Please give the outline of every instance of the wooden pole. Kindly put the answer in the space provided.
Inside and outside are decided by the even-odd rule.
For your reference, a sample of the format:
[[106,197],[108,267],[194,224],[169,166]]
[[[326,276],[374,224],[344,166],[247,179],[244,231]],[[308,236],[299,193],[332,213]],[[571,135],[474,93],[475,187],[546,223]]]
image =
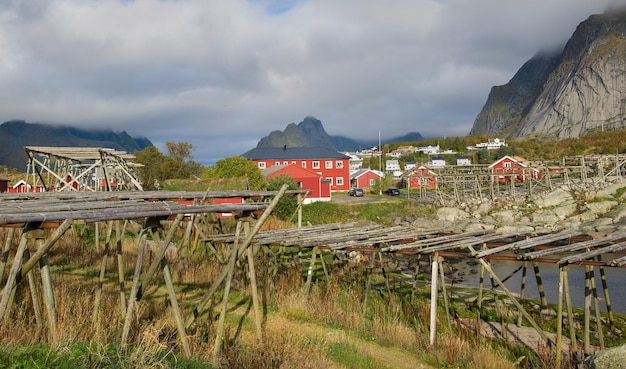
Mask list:
[[569,288],[568,273],[569,267],[564,265],[563,269],[564,289],[567,309],[569,332],[570,330],[570,356],[576,353],[578,348],[576,335],[575,330],[573,314],[573,307],[571,301],[571,297]]
[[99,273],[98,286],[96,292],[94,303],[94,308],[92,316],[92,325],[96,326],[99,314],[101,300],[103,287],[105,276],[107,259],[110,247],[111,239],[113,228],[113,221],[109,221],[107,224],[107,230],[104,248],[102,251],[102,255],[100,269]]
[[591,267],[586,265],[585,282],[585,288],[584,311],[584,350],[585,354],[591,354],[590,343],[590,312],[592,295],[591,294],[591,280],[590,273]]
[[537,286],[540,298],[540,305],[542,309],[546,309],[548,304],[543,283],[542,281],[541,274],[539,269],[539,265],[537,262],[533,262],[533,267],[534,269]]
[[223,340],[226,311],[227,311],[228,299],[235,267],[236,261],[238,257],[238,247],[239,237],[242,226],[242,222],[241,220],[237,222],[235,237],[235,241],[233,245],[233,251],[231,255],[227,269],[228,271],[226,278],[222,302],[221,311],[216,331],[216,335],[213,352],[213,358],[212,362],[214,367],[219,367],[219,358],[221,351]]
[[559,267],[559,287],[558,291],[557,314],[557,326],[556,349],[556,368],[560,368],[562,359],[562,338],[563,316],[563,306],[564,284],[564,274],[563,267]]
[[[39,298],[39,294],[35,277],[34,272],[31,270],[27,273],[29,285],[31,293],[31,297],[33,305],[33,308],[37,325],[40,326],[43,324],[43,316],[41,307],[41,303]],[[24,260],[26,260],[30,257],[28,247],[24,251]]]
[[435,252],[431,264],[431,295],[430,318],[430,334],[429,338],[431,347],[435,344],[436,334],[437,302],[437,295],[438,289],[437,285],[438,261],[438,252]]
[[161,263],[163,270],[163,274],[170,301],[173,314],[176,322],[178,335],[183,347],[184,352],[187,358],[191,358],[191,351],[187,335],[186,334],[184,322],[177,299],[175,290],[171,274],[168,265],[166,258],[161,259]]
[[5,245],[2,253],[2,257],[0,261],[0,283],[2,282],[6,265],[7,264],[11,246],[13,241],[15,230],[15,228],[9,228],[5,242]]
[[442,293],[444,297],[444,305],[446,313],[447,323],[449,332],[452,328],[450,316],[448,299],[445,281],[445,277],[443,265],[443,259],[444,258],[440,257],[438,259],[438,263],[440,276],[440,280],[442,289]]
[[306,282],[304,288],[304,295],[308,295],[312,281],[313,274],[317,251],[317,247],[313,247],[312,252],[312,253],[309,265],[307,272],[307,277]]
[[[614,318],[612,310],[611,303],[608,286],[605,271],[603,266],[600,266],[599,269],[601,277],[601,281],[605,300],[605,305],[606,305],[609,324],[611,331],[615,332],[616,327],[615,326]],[[598,261],[601,261],[601,257],[600,254],[597,258]]]
[[[39,259],[40,274],[43,290],[44,303],[45,303],[48,321],[49,336],[49,340],[52,344],[56,341],[57,333],[57,314],[53,292],[47,253]],[[44,238],[38,238],[38,249],[41,249],[44,245]]]
[[591,285],[593,296],[594,305],[594,309],[596,320],[596,327],[597,325],[596,335],[599,341],[600,349],[603,350],[604,348],[604,338],[603,334],[601,314],[600,310],[595,281],[595,274],[592,266],[591,268]]
[[131,290],[128,302],[127,311],[125,316],[121,340],[122,345],[126,345],[130,329],[130,325],[132,320],[132,313],[134,310],[134,305],[136,302],[136,297],[139,289],[141,272],[147,239],[147,235],[143,226],[138,236],[138,252]]
[[118,271],[118,275],[120,294],[120,303],[121,315],[123,319],[126,311],[125,282],[125,273],[123,259],[123,254],[122,245],[124,236],[128,222],[128,220],[126,220],[121,230],[119,222],[120,221],[116,222],[116,247],[117,255]]
[[[528,262],[524,262],[522,272],[521,282],[520,295],[520,301],[523,302],[525,298],[526,277],[527,273],[527,266]],[[521,312],[519,312],[517,324],[518,328],[522,323],[522,316]]]
[[[257,339],[260,343],[262,339],[262,319],[260,306],[258,294],[258,290],[255,267],[254,258],[254,253],[251,247],[246,249],[248,262],[250,285],[255,316],[255,322],[257,335]],[[247,236],[250,231],[248,221],[244,225],[244,232]]]
[[2,297],[0,301],[0,319],[3,319],[3,324],[6,320],[12,303],[12,296],[17,285],[16,281],[20,273],[21,265],[24,256],[24,252],[27,247],[28,239],[27,235],[31,230],[28,223],[23,232],[14,258],[12,267],[10,271],[4,288],[2,292]]

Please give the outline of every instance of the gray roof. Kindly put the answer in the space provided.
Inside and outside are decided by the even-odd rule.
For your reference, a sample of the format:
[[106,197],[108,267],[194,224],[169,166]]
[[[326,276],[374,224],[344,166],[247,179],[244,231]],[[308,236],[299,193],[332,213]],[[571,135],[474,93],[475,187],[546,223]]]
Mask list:
[[293,148],[288,147],[284,148],[255,148],[241,155],[241,156],[251,160],[266,160],[270,159],[281,160],[310,159],[349,159],[349,156],[340,153],[331,149],[315,147],[295,147]]

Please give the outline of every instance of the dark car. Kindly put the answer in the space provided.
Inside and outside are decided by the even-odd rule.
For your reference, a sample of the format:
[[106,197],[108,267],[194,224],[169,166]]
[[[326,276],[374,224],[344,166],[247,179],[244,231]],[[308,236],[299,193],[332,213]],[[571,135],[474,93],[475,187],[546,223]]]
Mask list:
[[360,197],[364,196],[364,190],[360,188],[351,188],[348,193],[350,197],[351,196]]
[[392,187],[385,190],[384,193],[390,196],[399,196],[400,194],[400,192],[398,188],[396,188]]

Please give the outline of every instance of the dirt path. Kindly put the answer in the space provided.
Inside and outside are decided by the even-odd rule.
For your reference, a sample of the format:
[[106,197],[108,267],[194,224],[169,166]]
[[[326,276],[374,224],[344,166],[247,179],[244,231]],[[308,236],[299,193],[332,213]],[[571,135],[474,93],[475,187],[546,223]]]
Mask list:
[[382,366],[392,369],[432,369],[433,367],[420,361],[414,354],[396,347],[391,347],[385,346],[353,336],[343,330],[331,328],[307,322],[306,323],[289,320],[280,316],[271,316],[272,323],[271,326],[280,327],[287,330],[298,331],[306,335],[316,339],[324,340],[330,343],[336,343],[340,342],[347,343],[357,348],[358,351],[369,356],[375,360]]

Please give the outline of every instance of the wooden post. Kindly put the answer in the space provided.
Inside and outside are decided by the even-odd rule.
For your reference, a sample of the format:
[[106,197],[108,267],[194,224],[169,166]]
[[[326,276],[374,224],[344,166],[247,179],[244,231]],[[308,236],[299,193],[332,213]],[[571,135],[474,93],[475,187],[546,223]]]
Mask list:
[[[259,302],[257,282],[256,275],[254,259],[254,254],[252,248],[247,248],[246,250],[248,262],[250,285],[251,292],[255,317],[255,322],[257,335],[257,339],[260,343],[262,339],[262,319],[260,306]],[[247,236],[250,231],[248,221],[244,225],[244,232]]]
[[594,310],[596,319],[596,327],[597,325],[596,335],[599,341],[600,349],[604,349],[604,339],[602,325],[601,313],[599,308],[599,304],[596,287],[595,280],[595,274],[592,266],[591,269],[591,287],[593,295],[594,306]]
[[[526,276],[527,274],[527,266],[528,262],[524,262],[522,272],[521,282],[520,295],[520,302],[523,302],[525,298]],[[519,312],[517,324],[518,328],[522,323],[522,316],[521,312]]]
[[540,305],[542,309],[546,309],[548,304],[540,272],[539,268],[539,264],[537,262],[533,262],[533,264],[537,285],[538,290],[540,297]]
[[312,281],[313,274],[317,251],[317,247],[313,247],[309,266],[307,272],[307,277],[306,282],[304,288],[304,295],[308,295]]
[[9,257],[10,249],[12,244],[15,231],[15,228],[9,228],[5,242],[5,244],[0,262],[0,283],[2,282],[6,265],[8,261],[8,255]]
[[[44,303],[45,303],[48,321],[49,336],[49,340],[52,344],[56,341],[57,333],[57,314],[54,297],[47,254],[46,252],[39,261],[40,274],[43,290]],[[41,233],[37,235],[38,249],[41,249],[44,245],[44,239]]]
[[[28,278],[29,285],[31,293],[31,297],[33,305],[33,308],[37,325],[41,326],[43,323],[43,317],[39,295],[37,288],[37,285],[34,273],[31,269],[27,274]],[[24,251],[23,260],[28,260],[29,256],[30,258],[28,247]]]
[[[612,310],[609,292],[605,271],[603,266],[600,266],[599,269],[601,277],[601,281],[604,294],[606,309],[607,307],[607,312],[609,324],[611,331],[615,332],[615,328],[616,329]],[[601,261],[601,256],[598,256],[596,260]]]
[[233,248],[227,269],[228,271],[226,278],[222,302],[221,310],[217,327],[216,328],[216,336],[214,346],[212,363],[214,367],[219,367],[219,358],[221,351],[224,332],[224,327],[230,289],[235,266],[238,255],[238,248],[239,236],[242,227],[242,223],[240,219],[237,223]]
[[592,267],[586,265],[585,270],[586,270],[585,277],[585,288],[584,311],[584,354],[591,354],[590,343],[590,317],[591,301],[592,297],[591,292],[591,282],[590,271]]
[[31,225],[27,225],[23,231],[19,245],[15,255],[12,267],[7,278],[7,281],[4,288],[2,292],[2,297],[0,301],[0,319],[6,320],[6,315],[10,307],[10,298],[12,289],[19,274],[20,269],[23,258],[24,251],[27,246],[28,239],[26,235]]
[[448,330],[451,331],[451,322],[449,308],[448,298],[446,289],[445,278],[444,270],[443,265],[443,258],[439,256],[438,261],[439,269],[441,286],[442,288],[442,293],[444,297],[444,306],[445,308],[448,327]]
[[381,252],[378,252],[379,259],[381,267],[381,268],[385,282],[386,288],[388,295],[392,294],[391,293],[391,290],[388,276],[387,275],[383,260]]
[[303,202],[304,200],[301,194],[298,193],[297,196],[297,211],[298,221],[297,219],[298,228],[301,228],[302,226],[303,205]]
[[94,308],[92,316],[92,324],[96,326],[99,314],[101,300],[103,287],[105,276],[107,259],[110,247],[111,238],[113,229],[113,222],[109,221],[107,224],[107,230],[104,248],[102,254],[99,276],[98,282],[98,286],[96,291],[94,303]]
[[564,284],[564,273],[563,268],[561,265],[559,268],[559,287],[558,291],[557,312],[557,326],[556,349],[556,368],[560,368],[562,359],[562,338],[563,316],[563,306]]
[[436,334],[437,302],[437,295],[438,289],[437,285],[438,259],[438,253],[436,252],[433,256],[431,263],[431,295],[430,318],[430,335],[429,337],[431,346],[435,344]]
[[122,245],[127,224],[128,224],[128,220],[124,221],[124,225],[120,232],[120,227],[119,220],[116,224],[116,247],[117,253],[118,271],[118,275],[120,294],[120,305],[122,319],[126,312],[125,283],[125,275],[123,259],[123,254]]
[[177,327],[177,331],[183,347],[183,349],[187,358],[191,358],[191,351],[185,329],[184,322],[177,299],[171,274],[168,265],[166,258],[161,259],[161,263],[163,270],[163,274],[171,305],[171,306],[176,323]]
[[147,234],[145,232],[145,228],[142,227],[138,239],[138,252],[131,290],[128,302],[127,311],[125,316],[121,340],[121,344],[124,345],[127,343],[134,307],[140,284],[140,278],[147,238]]
[[479,270],[479,288],[478,293],[477,304],[479,311],[481,310],[482,306],[483,293],[484,285],[484,276],[485,268],[481,262],[481,264]]
[[576,335],[575,330],[573,314],[573,307],[571,301],[571,297],[569,288],[568,275],[569,266],[564,266],[562,270],[563,270],[564,288],[567,310],[569,331],[570,331],[570,356],[576,353],[578,348]]

